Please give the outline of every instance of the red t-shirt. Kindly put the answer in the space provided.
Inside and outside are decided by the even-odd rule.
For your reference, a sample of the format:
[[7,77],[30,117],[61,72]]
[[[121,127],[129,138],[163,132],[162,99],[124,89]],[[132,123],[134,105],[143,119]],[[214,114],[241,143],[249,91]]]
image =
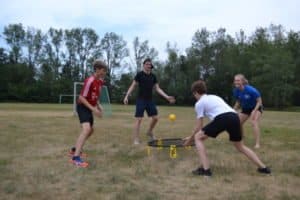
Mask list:
[[[104,84],[104,81],[102,80],[96,79],[95,76],[91,76],[86,79],[85,79],[83,87],[81,90],[80,95],[86,98],[86,99],[92,106],[96,106],[97,104],[98,99],[101,93],[101,89]],[[78,99],[78,103],[82,103],[79,101]]]

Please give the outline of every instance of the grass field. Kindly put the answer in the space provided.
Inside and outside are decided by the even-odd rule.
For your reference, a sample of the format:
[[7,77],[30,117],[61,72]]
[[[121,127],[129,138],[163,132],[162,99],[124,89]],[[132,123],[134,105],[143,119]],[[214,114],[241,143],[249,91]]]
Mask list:
[[[91,165],[86,169],[78,168],[70,164],[67,154],[68,150],[74,143],[79,133],[80,128],[78,119],[72,115],[72,105],[38,104],[15,104],[1,103],[0,108],[0,199],[35,199],[42,200],[55,199],[72,200],[76,199],[149,200],[189,200],[204,199],[215,200],[278,199],[282,200],[291,199],[300,199],[300,112],[283,112],[265,111],[261,122],[262,134],[262,146],[260,150],[255,150],[263,161],[272,168],[273,176],[268,176],[257,174],[255,166],[235,150],[228,140],[227,134],[223,134],[215,140],[211,139],[206,141],[211,167],[214,173],[212,178],[194,177],[190,172],[198,166],[198,160],[194,149],[177,149],[178,158],[174,159],[169,158],[169,149],[151,149],[150,156],[147,153],[145,132],[150,120],[145,118],[142,131],[143,144],[136,146],[132,145],[132,131],[134,106],[113,105],[113,114],[110,118],[96,119],[95,124],[95,133],[87,142],[84,149],[88,155],[87,160]],[[182,137],[190,134],[194,124],[194,112],[192,107],[159,107],[160,120],[155,130],[157,137]],[[251,147],[254,143],[250,125],[246,124],[245,128],[246,132],[245,143]],[[175,123],[168,122],[167,115],[174,112],[178,117]]]

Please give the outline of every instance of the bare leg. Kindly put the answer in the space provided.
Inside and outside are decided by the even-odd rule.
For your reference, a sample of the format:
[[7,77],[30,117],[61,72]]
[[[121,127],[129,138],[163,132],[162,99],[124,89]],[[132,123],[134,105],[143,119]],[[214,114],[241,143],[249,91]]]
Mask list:
[[248,115],[242,113],[238,113],[239,118],[240,120],[240,124],[243,125],[244,123],[249,117]]
[[79,156],[83,146],[88,137],[92,134],[93,130],[90,124],[91,123],[82,123],[82,130],[77,140],[76,144],[76,148],[74,156]]
[[253,131],[255,139],[255,147],[253,148],[260,148],[260,135],[259,120],[261,116],[261,112],[257,111],[252,115],[254,116],[251,116],[251,124],[253,128]]
[[138,117],[137,119],[136,117],[136,120],[134,124],[134,131],[133,135],[134,139],[134,144],[139,144],[140,142],[140,137],[139,137],[141,122],[142,122],[142,118]]
[[91,127],[91,130],[88,135],[86,139],[86,140],[92,135],[94,131],[93,127]]
[[206,149],[203,142],[204,142],[204,140],[208,138],[202,131],[199,131],[199,132],[195,134],[195,142],[199,158],[200,162],[200,167],[202,164],[202,167],[206,170],[210,168],[210,166],[207,154]]
[[249,159],[255,164],[259,167],[261,168],[265,168],[266,167],[265,165],[251,149],[244,145],[242,141],[240,142],[233,142],[234,145],[238,151],[239,151],[248,157],[248,159]]
[[157,116],[152,116],[152,117],[148,131],[147,130],[147,134],[150,138],[151,136],[151,139],[155,139],[153,134],[153,130],[158,121],[158,116],[156,115]]

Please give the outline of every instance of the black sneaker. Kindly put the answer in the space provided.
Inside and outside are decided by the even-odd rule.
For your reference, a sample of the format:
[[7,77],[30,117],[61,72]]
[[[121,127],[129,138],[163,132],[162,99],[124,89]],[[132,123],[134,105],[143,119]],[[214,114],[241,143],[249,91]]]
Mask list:
[[199,167],[198,169],[192,171],[193,174],[195,175],[204,176],[208,176],[208,177],[212,176],[212,173],[210,169],[205,170],[203,167]]
[[256,170],[260,173],[265,174],[271,174],[271,172],[270,168],[266,167],[264,168],[259,168]]

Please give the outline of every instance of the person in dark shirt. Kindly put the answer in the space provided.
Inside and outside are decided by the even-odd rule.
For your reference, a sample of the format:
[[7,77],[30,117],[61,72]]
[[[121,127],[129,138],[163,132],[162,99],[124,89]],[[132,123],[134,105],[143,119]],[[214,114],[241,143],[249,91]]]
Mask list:
[[153,130],[158,120],[158,112],[155,104],[152,98],[153,97],[152,92],[154,87],[155,91],[171,103],[175,103],[175,98],[166,94],[159,86],[156,76],[152,72],[153,66],[150,58],[146,58],[143,63],[143,70],[137,73],[125,96],[123,101],[126,106],[128,103],[128,98],[136,86],[137,85],[139,86],[138,91],[138,95],[136,101],[136,109],[135,114],[136,120],[134,126],[134,144],[140,144],[140,138],[139,134],[141,124],[144,114],[145,109],[148,115],[148,116],[152,118],[147,134],[151,140],[155,139],[153,132]]

